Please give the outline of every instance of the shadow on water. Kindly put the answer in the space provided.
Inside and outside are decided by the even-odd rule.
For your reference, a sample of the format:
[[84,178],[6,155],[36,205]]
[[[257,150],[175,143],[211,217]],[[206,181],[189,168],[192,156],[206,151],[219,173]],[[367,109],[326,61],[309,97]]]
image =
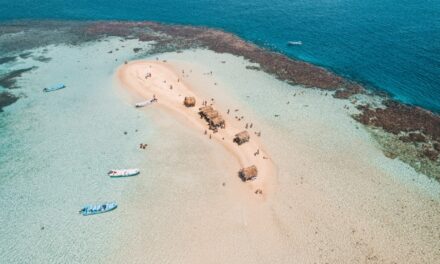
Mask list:
[[3,108],[14,103],[18,100],[18,97],[10,93],[6,92],[2,92],[1,94],[0,92],[0,112],[3,112]]
[[18,88],[16,84],[16,78],[21,77],[22,74],[33,70],[37,68],[38,67],[34,66],[32,67],[15,70],[12,71],[0,77],[0,86],[3,86],[4,88],[11,89]]

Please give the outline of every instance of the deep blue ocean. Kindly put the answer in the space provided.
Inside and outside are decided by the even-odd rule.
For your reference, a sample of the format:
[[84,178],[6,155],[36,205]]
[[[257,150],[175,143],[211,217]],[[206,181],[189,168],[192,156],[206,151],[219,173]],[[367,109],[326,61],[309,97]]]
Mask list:
[[[41,1],[29,0],[0,0],[0,20],[27,19],[112,20],[150,20],[171,23],[201,25],[219,28],[235,33],[248,40],[294,57],[326,67],[339,74],[389,92],[396,98],[407,103],[418,105],[435,111],[440,112],[440,0],[273,0],[269,1],[253,0],[188,0],[184,1],[172,0],[78,0],[74,1],[50,0]],[[290,47],[285,44],[290,40],[301,40],[304,44],[300,46]]]

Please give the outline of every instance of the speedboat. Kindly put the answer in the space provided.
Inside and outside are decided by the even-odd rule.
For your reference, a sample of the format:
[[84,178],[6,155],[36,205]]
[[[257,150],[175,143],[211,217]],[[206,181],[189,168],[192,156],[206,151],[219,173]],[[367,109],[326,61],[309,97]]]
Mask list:
[[123,169],[119,170],[110,170],[108,173],[109,176],[112,177],[125,177],[138,175],[140,172],[140,170],[138,169]]
[[288,45],[294,46],[298,46],[303,44],[302,41],[288,41]]
[[154,98],[152,99],[136,103],[135,106],[137,108],[143,107],[151,104],[157,101],[158,100]]
[[43,89],[44,92],[50,92],[58,90],[65,88],[66,88],[65,84],[61,83],[57,84],[54,85]]
[[114,202],[109,202],[111,203],[107,203],[95,205],[86,205],[78,212],[84,216],[90,215],[103,213],[111,211],[117,208],[117,204]]

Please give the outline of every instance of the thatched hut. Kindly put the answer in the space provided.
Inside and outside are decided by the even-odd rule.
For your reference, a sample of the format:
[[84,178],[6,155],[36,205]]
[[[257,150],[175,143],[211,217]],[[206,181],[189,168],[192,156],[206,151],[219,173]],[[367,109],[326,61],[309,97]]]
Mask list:
[[204,115],[207,120],[208,121],[209,121],[219,116],[219,115],[218,111],[214,110],[210,111],[205,112],[205,115]]
[[205,118],[209,125],[210,129],[217,131],[217,127],[224,128],[225,128],[225,121],[219,113],[219,112],[215,110],[210,106],[206,106],[199,108],[199,113],[202,118]]
[[210,120],[209,124],[215,128],[219,127],[224,128],[225,126],[225,120],[219,115],[211,119]]
[[186,107],[194,107],[196,103],[196,101],[195,97],[185,97],[184,100],[184,102],[183,102]]
[[251,166],[246,168],[241,169],[239,172],[239,176],[242,180],[243,181],[255,180],[257,176],[258,172],[257,169],[258,168],[254,165]]
[[239,145],[240,145],[249,141],[250,137],[249,133],[245,130],[241,132],[237,134],[236,134],[233,141],[237,143]]
[[210,106],[206,106],[199,108],[199,113],[203,118],[206,114],[206,113],[215,110]]

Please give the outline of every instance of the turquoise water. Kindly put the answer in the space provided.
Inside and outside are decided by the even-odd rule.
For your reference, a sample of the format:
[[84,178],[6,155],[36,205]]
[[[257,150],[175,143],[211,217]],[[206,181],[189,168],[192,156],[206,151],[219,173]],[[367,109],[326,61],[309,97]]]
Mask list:
[[[100,221],[76,214],[84,204],[117,201],[122,208],[127,208],[131,197],[129,190],[134,188],[138,182],[136,178],[126,181],[113,181],[105,174],[112,168],[137,167],[144,169],[144,178],[147,174],[144,168],[148,165],[143,154],[139,152],[138,143],[151,138],[152,128],[147,121],[141,121],[141,115],[130,105],[121,103],[121,94],[112,82],[112,75],[119,62],[115,58],[129,58],[133,52],[126,43],[127,49],[111,56],[105,52],[116,45],[109,42],[87,44],[80,48],[53,46],[31,52],[36,55],[43,55],[53,59],[47,63],[36,62],[31,58],[21,60],[8,67],[39,66],[36,70],[26,75],[18,85],[26,90],[26,95],[0,115],[0,205],[2,212],[0,219],[0,249],[1,263],[70,263],[100,262],[105,254],[93,254],[93,250],[101,251],[114,250],[111,243],[104,243],[114,237],[114,233],[107,231],[121,227],[120,214],[128,211],[116,210]],[[43,93],[41,88],[61,81],[67,85],[66,89],[50,93]],[[86,250],[89,245],[96,245],[90,250]],[[69,245],[69,250],[60,245]]]
[[[323,0],[301,1],[297,0],[253,1],[248,0],[236,1],[193,0],[185,1],[155,0],[147,1],[137,0],[117,1],[113,0],[105,1],[69,1],[51,0],[40,2],[27,0],[19,1],[0,0],[0,20],[23,19],[41,19],[108,20],[112,19],[131,20],[150,20],[217,27],[236,33],[244,38],[294,57],[328,67],[338,73],[389,92],[402,101],[440,111],[440,2],[433,0],[418,1],[414,0],[370,1],[329,1]],[[286,47],[287,40],[301,40],[305,45],[298,47]]]

